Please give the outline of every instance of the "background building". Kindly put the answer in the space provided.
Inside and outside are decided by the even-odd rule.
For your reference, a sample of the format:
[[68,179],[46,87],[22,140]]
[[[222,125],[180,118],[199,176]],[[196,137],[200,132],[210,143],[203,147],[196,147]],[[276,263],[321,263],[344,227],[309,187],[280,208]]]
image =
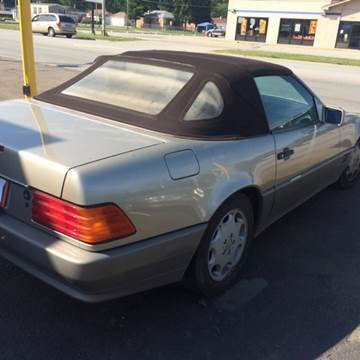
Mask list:
[[347,0],[330,2],[329,0],[230,0],[229,4],[226,35],[227,39],[264,42],[271,44],[287,44],[304,45],[325,48],[345,48],[360,49],[360,0]]
[[65,7],[59,4],[53,3],[31,3],[31,15],[33,16],[44,13],[48,13],[65,14]]
[[141,18],[136,21],[136,27],[157,28],[163,28],[167,27],[172,26],[174,18],[173,14],[167,11],[163,10],[155,10],[145,13]]
[[127,14],[124,12],[120,12],[110,15],[110,25],[123,27],[127,25],[128,25],[128,23]]

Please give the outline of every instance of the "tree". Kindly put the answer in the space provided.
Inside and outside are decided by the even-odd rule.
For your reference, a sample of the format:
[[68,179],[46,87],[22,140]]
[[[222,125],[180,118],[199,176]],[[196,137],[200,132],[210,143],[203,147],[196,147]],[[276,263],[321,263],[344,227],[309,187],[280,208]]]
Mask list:
[[211,17],[221,17],[225,18],[227,17],[228,7],[228,0],[212,0],[211,5]]
[[191,20],[192,10],[190,4],[191,6],[190,0],[173,0],[172,5],[173,5],[171,10],[170,8],[169,11],[172,11],[174,15],[174,24],[180,26],[178,25],[182,25]]
[[70,6],[77,9],[82,10],[87,9],[88,7],[88,3],[83,0],[58,0],[60,1],[55,1],[62,5],[66,6]]
[[114,13],[116,13],[120,11],[125,11],[126,13],[126,0],[107,0],[106,3],[106,8],[109,12]]
[[195,23],[196,24],[198,24],[205,21],[209,21],[211,20],[210,11],[211,7],[210,0],[200,0],[196,1],[196,5],[194,0],[193,1],[191,9],[191,21]]
[[[140,0],[128,0],[129,2],[129,11],[128,18],[131,19],[137,19],[143,15],[148,9],[148,7]],[[126,8],[124,10],[126,13]]]

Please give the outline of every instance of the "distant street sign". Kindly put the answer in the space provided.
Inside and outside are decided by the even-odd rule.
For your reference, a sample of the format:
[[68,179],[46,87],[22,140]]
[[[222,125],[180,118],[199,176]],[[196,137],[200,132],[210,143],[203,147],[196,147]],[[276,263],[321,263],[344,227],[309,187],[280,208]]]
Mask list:
[[102,0],[84,0],[87,2],[93,3],[102,4]]

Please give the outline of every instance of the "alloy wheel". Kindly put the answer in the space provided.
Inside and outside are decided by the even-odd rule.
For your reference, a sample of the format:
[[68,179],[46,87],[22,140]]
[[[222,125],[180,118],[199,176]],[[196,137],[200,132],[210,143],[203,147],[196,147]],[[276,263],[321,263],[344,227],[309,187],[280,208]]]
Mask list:
[[210,277],[217,282],[224,280],[232,271],[239,262],[243,254],[248,237],[248,226],[246,217],[240,209],[232,209],[222,218],[212,236],[210,243],[208,254],[208,268]]

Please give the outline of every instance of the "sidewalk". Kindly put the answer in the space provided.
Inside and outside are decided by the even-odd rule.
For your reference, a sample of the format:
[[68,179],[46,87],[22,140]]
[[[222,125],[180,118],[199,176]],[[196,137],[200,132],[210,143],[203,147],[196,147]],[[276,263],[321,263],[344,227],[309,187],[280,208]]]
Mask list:
[[327,49],[305,46],[296,45],[276,44],[271,44],[261,43],[242,41],[237,41],[223,40],[229,43],[233,42],[234,48],[239,48],[243,50],[255,50],[270,51],[288,53],[292,53],[308,55],[324,56],[331,57],[353,59],[360,59],[360,50],[344,49]]
[[[0,101],[17,98],[23,98],[22,89],[22,83],[23,85],[22,77],[21,62],[0,57],[0,64],[1,84],[4,86],[0,86]],[[79,72],[71,70],[40,64],[36,64],[37,86],[39,93],[56,86],[76,75]]]

